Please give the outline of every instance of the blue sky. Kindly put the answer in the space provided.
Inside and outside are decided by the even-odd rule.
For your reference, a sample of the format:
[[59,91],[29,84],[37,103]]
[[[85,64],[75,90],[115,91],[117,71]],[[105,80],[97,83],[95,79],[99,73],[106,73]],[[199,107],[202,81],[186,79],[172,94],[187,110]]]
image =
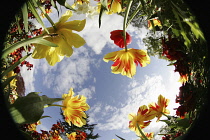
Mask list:
[[[128,127],[128,114],[137,112],[139,106],[143,105],[147,105],[152,102],[156,102],[159,94],[160,94],[172,100],[171,101],[168,107],[171,111],[172,116],[174,113],[173,109],[179,105],[175,103],[175,95],[177,95],[181,84],[177,82],[179,78],[178,73],[174,73],[174,66],[167,66],[169,62],[152,57],[151,58],[151,63],[145,67],[137,66],[137,74],[132,79],[121,75],[111,73],[111,66],[114,62],[109,62],[107,63],[102,60],[104,55],[110,52],[120,50],[113,42],[110,38],[110,32],[113,30],[122,29],[123,18],[117,15],[104,15],[102,21],[102,25],[100,29],[98,27],[98,15],[93,19],[87,18],[87,22],[84,30],[79,33],[86,41],[85,45],[79,48],[74,48],[74,54],[69,58],[65,58],[54,66],[49,66],[45,59],[37,60],[28,57],[28,61],[35,65],[31,71],[27,71],[23,66],[22,71],[22,76],[24,77],[26,88],[26,93],[35,91],[38,92],[42,92],[41,95],[46,95],[49,97],[61,97],[63,93],[68,93],[69,89],[73,86],[75,94],[83,95],[87,97],[87,101],[91,108],[87,112],[90,117],[90,124],[94,123],[98,124],[95,128],[95,133],[99,133],[100,137],[99,140],[112,140],[113,138],[117,139],[116,134],[128,140],[136,140],[137,138],[134,132],[130,131]],[[135,30],[137,29],[129,25],[127,32],[132,35],[132,43],[128,46],[129,48],[146,49],[141,39],[146,36],[147,29]],[[45,109],[44,115],[48,115],[53,118],[46,118],[41,120],[42,124],[37,128],[48,130],[56,120],[61,119],[59,107],[51,107]],[[150,126],[146,127],[144,132],[154,132],[157,134],[163,123],[156,123],[154,119]],[[58,20],[57,13],[52,13],[51,16],[55,22]],[[74,16],[70,20],[84,18],[84,16]],[[155,139],[159,139],[157,135]]]

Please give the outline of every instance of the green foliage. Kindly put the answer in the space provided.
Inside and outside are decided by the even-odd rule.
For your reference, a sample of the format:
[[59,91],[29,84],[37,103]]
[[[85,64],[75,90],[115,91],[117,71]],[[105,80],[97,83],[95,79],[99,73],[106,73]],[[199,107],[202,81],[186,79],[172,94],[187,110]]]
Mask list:
[[10,107],[10,112],[15,122],[19,124],[32,123],[34,123],[41,119],[42,115],[44,111],[44,105],[49,104],[63,100],[62,98],[50,98],[44,95],[43,96],[39,96],[37,92],[32,92],[27,95],[28,96],[23,97],[19,97]]
[[121,140],[125,140],[125,139],[117,135],[116,136]]
[[3,50],[2,53],[2,58],[4,58],[9,54],[13,52],[15,50],[25,45],[32,44],[32,43],[37,44],[41,44],[46,46],[57,47],[57,45],[51,42],[44,39],[44,37],[40,36],[42,37],[36,37],[28,39],[21,41],[18,42]]
[[29,56],[32,55],[30,54],[32,53],[28,54],[15,63],[3,72],[0,76],[1,78],[6,75],[11,71],[14,69],[16,68],[14,67],[16,67]]
[[29,0],[28,3],[28,7],[31,11],[35,17],[38,22],[39,23],[40,23],[43,28],[44,28],[47,33],[49,33],[46,27],[39,14],[36,8],[37,7],[38,7],[36,2],[33,0]]

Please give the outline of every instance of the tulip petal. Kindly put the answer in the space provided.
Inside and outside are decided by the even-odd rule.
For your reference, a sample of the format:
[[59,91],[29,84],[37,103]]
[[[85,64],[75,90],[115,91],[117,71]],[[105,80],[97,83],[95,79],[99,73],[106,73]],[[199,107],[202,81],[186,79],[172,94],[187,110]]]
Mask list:
[[84,29],[86,23],[86,19],[82,20],[76,20],[67,22],[62,24],[58,26],[58,28],[63,29],[65,28],[70,30],[81,31]]
[[57,23],[56,22],[56,26],[60,26],[58,25],[65,23],[71,16],[72,18],[73,13],[71,12],[73,11],[67,10],[61,17]]
[[62,29],[61,31],[63,35],[65,38],[65,39],[70,46],[75,46],[73,47],[78,48],[82,46],[86,43],[84,39],[79,35],[75,33],[74,33],[71,31],[66,29]]

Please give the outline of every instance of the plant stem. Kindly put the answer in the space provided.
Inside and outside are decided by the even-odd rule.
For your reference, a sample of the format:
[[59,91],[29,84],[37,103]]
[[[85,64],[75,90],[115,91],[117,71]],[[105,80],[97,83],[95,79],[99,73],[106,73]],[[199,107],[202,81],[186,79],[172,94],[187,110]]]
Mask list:
[[129,2],[125,12],[125,15],[123,25],[123,35],[124,39],[125,51],[127,51],[126,38],[126,34],[127,22],[128,16],[131,6],[131,5],[133,1],[134,0],[129,0]]
[[[139,3],[136,10],[134,11],[127,23],[126,27],[127,27],[136,15],[139,11],[141,7],[141,3]],[[142,16],[143,16],[143,15],[142,14]]]
[[160,112],[169,119],[172,119],[170,118],[172,117],[165,114],[166,113]]
[[55,31],[56,29],[56,28],[55,24],[52,20],[48,15],[44,9],[41,5],[39,1],[37,1],[38,5],[39,8],[44,15],[48,20],[54,29]]
[[141,135],[142,137],[143,135],[143,140],[148,140],[148,139],[143,132],[139,126],[138,123],[136,124],[139,131]]
[[65,107],[67,106],[64,106],[56,104],[48,104],[50,105],[45,105],[44,108],[52,106]]

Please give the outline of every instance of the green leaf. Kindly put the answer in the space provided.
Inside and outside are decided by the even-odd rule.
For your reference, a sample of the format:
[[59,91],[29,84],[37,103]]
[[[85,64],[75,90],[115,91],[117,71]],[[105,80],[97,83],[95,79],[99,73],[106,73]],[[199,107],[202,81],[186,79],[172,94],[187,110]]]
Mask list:
[[202,31],[200,29],[198,23],[194,22],[194,23],[189,22],[191,21],[183,20],[190,26],[191,30],[197,39],[200,38],[205,41],[205,38]]
[[[40,16],[39,17],[39,13],[37,11],[35,6],[33,5],[36,3],[34,3],[30,1],[28,1],[28,5],[31,11],[36,18],[36,20],[39,21],[37,22],[41,24],[41,25],[45,30],[49,35],[49,32],[43,22]],[[36,5],[37,5],[38,4],[36,4]]]
[[41,44],[46,46],[57,47],[57,45],[51,42],[46,40],[41,36],[42,37],[36,37],[28,39],[21,41],[18,42],[7,48],[2,51],[2,58],[5,58],[6,56],[14,51],[19,48],[25,45],[32,44],[32,43]]
[[105,11],[108,11],[107,4],[107,0],[100,0],[101,4],[101,7],[99,15],[99,29],[101,26],[101,20],[102,16]]
[[21,9],[22,11],[24,24],[25,32],[28,32],[28,12],[27,3],[24,3]]
[[29,56],[32,55],[30,54],[32,53],[28,54],[20,59],[20,60],[15,63],[7,69],[1,74],[1,77],[5,76],[7,74],[14,69],[22,62]]
[[173,8],[172,7],[173,14],[174,12],[175,18],[176,18],[178,23],[181,30],[180,32],[183,37],[185,40],[184,44],[189,48],[191,44],[191,43],[188,37],[187,36],[187,35],[183,27],[178,14],[176,10]]
[[77,11],[69,5],[66,1],[67,0],[57,0],[58,3],[63,6],[70,10],[75,11]]
[[125,140],[125,139],[115,134],[119,139],[124,140]]
[[175,121],[177,122],[177,126],[182,128],[185,129],[189,127],[190,126],[189,119],[188,117],[187,119],[187,115],[184,119],[179,118]]
[[46,95],[40,96],[36,93],[32,92],[34,93],[29,93],[28,95],[24,97],[20,97],[11,105],[10,109],[9,109],[12,116],[15,122],[19,124],[31,123],[35,123],[36,122],[42,118],[42,114],[44,113],[44,105],[47,104],[51,104],[55,102],[57,102],[63,100],[62,98],[48,98]]
[[53,117],[49,116],[41,116],[41,118],[39,119],[48,118],[48,117],[51,118]]

